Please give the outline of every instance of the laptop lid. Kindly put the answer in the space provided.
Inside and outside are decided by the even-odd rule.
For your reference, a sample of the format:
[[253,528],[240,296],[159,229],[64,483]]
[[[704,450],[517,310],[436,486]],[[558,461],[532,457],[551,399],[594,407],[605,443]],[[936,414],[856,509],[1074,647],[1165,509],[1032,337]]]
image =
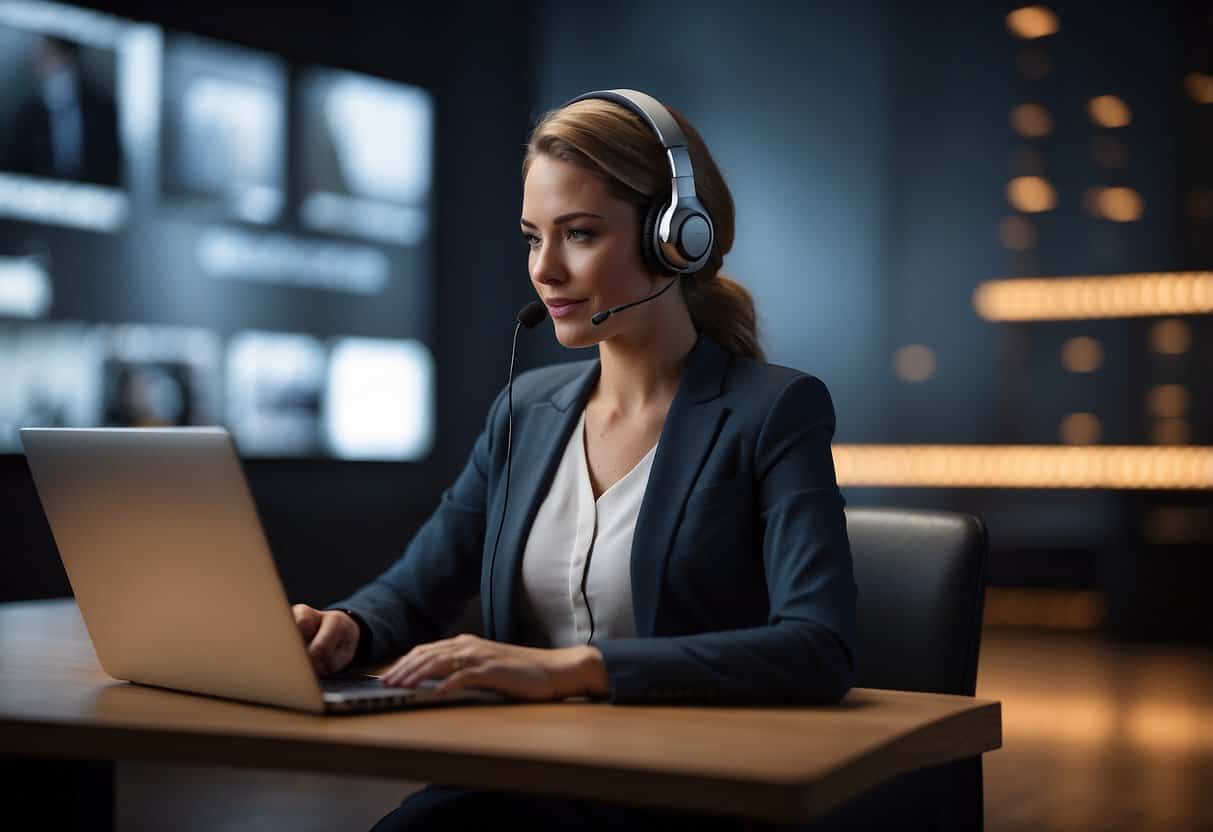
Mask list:
[[230,435],[222,428],[202,428],[22,428],[20,433],[33,479],[71,585],[102,668],[112,677],[148,684],[323,713],[322,691],[298,632]]

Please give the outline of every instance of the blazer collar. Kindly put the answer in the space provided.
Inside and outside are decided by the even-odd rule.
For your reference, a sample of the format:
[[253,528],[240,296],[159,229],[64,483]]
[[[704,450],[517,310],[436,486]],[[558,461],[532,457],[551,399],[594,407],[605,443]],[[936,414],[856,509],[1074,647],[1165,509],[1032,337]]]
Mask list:
[[[730,354],[708,336],[700,334],[687,356],[676,395],[694,403],[706,402],[720,395]],[[600,375],[601,361],[596,359],[584,372],[557,389],[550,399],[552,405],[562,412],[577,404],[578,413],[583,408],[589,394]]]
[[[731,355],[707,336],[700,335],[687,357],[677,390],[666,417],[635,527],[631,557],[634,618],[638,636],[653,636],[657,619],[657,604],[666,561],[683,505],[716,438],[727,411],[718,403]],[[600,361],[594,361],[586,370],[556,390],[548,401],[533,407],[515,442],[517,454],[513,467],[513,498],[508,506],[495,570],[491,577],[494,597],[504,599],[487,630],[490,638],[515,642],[520,636],[521,560],[533,521],[550,485],[563,451],[601,371]]]

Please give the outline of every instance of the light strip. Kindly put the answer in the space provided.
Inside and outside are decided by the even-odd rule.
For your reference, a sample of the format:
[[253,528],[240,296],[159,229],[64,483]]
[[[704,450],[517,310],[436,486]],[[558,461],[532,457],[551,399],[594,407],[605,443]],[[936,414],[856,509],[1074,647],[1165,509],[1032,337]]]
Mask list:
[[1072,590],[1059,588],[990,586],[986,590],[983,618],[983,627],[1036,627],[1065,630],[1095,630],[1102,624],[1105,616],[1106,601],[1102,593],[1090,590]]
[[123,225],[129,212],[128,197],[123,191],[110,187],[14,174],[0,173],[0,217],[71,227],[94,231],[115,231]]
[[1191,446],[1087,446],[1079,447],[1042,445],[841,445],[832,447],[839,485],[848,486],[925,487],[1170,490],[1213,489],[1213,447]]
[[1025,321],[1112,318],[1213,313],[1213,271],[1129,274],[1079,277],[1027,278],[988,281],[979,285],[973,295],[974,308],[982,318],[992,321]]

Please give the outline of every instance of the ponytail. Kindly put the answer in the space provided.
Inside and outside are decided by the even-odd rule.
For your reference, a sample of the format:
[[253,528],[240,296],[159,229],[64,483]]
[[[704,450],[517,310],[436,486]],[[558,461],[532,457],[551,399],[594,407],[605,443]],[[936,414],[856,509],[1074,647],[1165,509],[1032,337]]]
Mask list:
[[707,278],[703,273],[713,268],[710,264],[707,268],[682,280],[683,296],[696,329],[718,343],[728,351],[737,355],[763,361],[765,357],[758,338],[755,308],[751,294],[741,283],[717,271]]

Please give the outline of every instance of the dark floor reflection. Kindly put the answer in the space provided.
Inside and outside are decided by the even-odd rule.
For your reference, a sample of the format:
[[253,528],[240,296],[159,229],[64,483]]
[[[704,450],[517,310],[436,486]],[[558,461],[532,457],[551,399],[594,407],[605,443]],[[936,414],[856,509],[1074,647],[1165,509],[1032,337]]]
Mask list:
[[1096,635],[987,629],[983,637],[977,695],[1003,701],[1004,748],[985,757],[986,826],[988,830],[1213,830],[1213,710],[1213,652],[1210,648],[1114,644]]

